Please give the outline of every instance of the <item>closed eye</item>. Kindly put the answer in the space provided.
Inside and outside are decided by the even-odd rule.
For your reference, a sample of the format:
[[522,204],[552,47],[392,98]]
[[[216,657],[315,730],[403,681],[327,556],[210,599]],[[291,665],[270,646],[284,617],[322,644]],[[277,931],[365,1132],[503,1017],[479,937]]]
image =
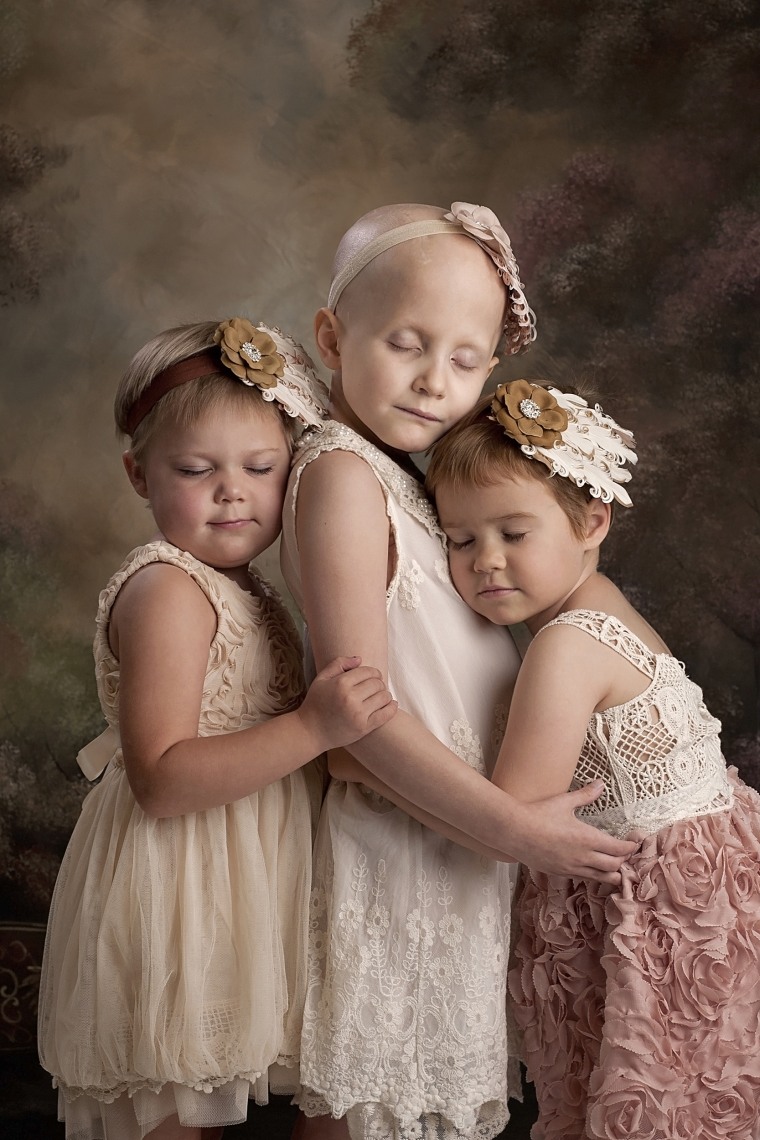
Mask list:
[[472,545],[473,539],[465,539],[461,541],[456,541],[452,538],[448,536],[447,541],[448,547],[453,550],[462,550]]

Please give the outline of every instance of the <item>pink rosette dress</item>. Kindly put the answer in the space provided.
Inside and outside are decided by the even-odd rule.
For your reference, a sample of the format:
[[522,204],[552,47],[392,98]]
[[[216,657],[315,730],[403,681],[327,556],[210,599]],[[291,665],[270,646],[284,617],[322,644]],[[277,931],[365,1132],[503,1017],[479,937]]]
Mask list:
[[297,706],[303,695],[302,647],[295,626],[273,589],[252,573],[252,594],[171,544],[159,540],[133,550],[101,594],[94,647],[98,690],[111,741],[110,758],[101,782],[87,796],[62,863],[51,907],[40,990],[39,1045],[41,1060],[59,1089],[59,1116],[66,1121],[66,1140],[138,1140],[175,1112],[183,1124],[210,1127],[244,1121],[250,1096],[265,1104],[269,1090],[295,1092],[305,985],[313,820],[322,784],[312,764],[238,801],[174,818],[149,818],[136,803],[125,773],[118,737],[120,670],[107,642],[111,609],[124,583],[144,566],[158,561],[178,566],[194,580],[217,612],[217,630],[210,648],[198,729],[201,738],[247,728]]
[[515,910],[521,927],[509,979],[515,1018],[523,1034],[524,1058],[537,1091],[540,1113],[532,1140],[756,1140],[760,1133],[760,797],[727,769],[720,749],[719,722],[706,710],[700,689],[688,679],[681,663],[667,653],[655,654],[614,616],[578,609],[561,615],[552,623],[571,625],[627,658],[650,682],[640,696],[591,717],[574,780],[577,787],[598,776],[605,780],[606,794],[580,813],[586,821],[614,835],[641,838],[641,846],[624,867],[622,889],[527,871]]

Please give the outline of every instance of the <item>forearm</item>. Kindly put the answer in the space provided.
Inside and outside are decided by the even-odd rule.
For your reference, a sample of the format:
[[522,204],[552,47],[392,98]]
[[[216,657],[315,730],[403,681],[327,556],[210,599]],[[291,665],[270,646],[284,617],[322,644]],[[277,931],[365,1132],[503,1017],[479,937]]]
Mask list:
[[[414,717],[399,710],[392,721],[349,747],[348,751],[388,789],[388,797],[435,830],[493,858],[512,861],[526,826],[526,809],[511,796],[497,788],[452,752]],[[412,805],[426,815],[425,819],[410,809]]]
[[159,757],[149,761],[129,755],[129,747],[125,742],[125,766],[135,798],[146,813],[154,817],[171,817],[204,810],[241,799],[300,768],[322,752],[322,743],[296,710],[252,727],[231,733],[181,740],[167,748]]
[[480,842],[475,838],[444,822],[408,800],[384,783],[371,771],[364,768],[347,750],[342,749],[329,752],[329,774],[335,779],[361,783],[388,799],[413,818],[435,832],[478,854],[494,860],[510,862],[515,861],[506,857],[503,853]]

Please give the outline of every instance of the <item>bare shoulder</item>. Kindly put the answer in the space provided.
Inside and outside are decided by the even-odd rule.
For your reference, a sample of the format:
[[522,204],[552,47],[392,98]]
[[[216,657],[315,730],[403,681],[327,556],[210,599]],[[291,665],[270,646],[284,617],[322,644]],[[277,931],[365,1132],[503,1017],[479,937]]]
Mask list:
[[181,568],[171,563],[153,562],[139,569],[123,584],[112,609],[109,630],[109,641],[117,658],[120,636],[124,631],[138,629],[148,624],[155,627],[158,622],[163,629],[170,625],[200,625],[204,635],[212,641],[216,628],[216,614],[210,601],[199,585]]
[[656,653],[670,653],[669,649],[657,632],[634,607],[618,587],[606,576],[600,573],[595,575],[578,590],[572,601],[574,608],[586,608],[600,611],[616,618],[624,625],[651,650]]
[[587,666],[596,659],[605,660],[604,647],[576,625],[561,623],[556,625],[550,625],[540,630],[530,643],[524,656],[523,669],[539,670],[543,673],[549,672],[566,673],[578,665]]
[[298,510],[299,526],[302,518],[312,519],[329,517],[334,523],[347,514],[355,519],[364,513],[375,523],[379,516],[385,516],[385,495],[381,484],[372,468],[361,456],[349,451],[336,450],[322,453],[305,467],[301,475]]

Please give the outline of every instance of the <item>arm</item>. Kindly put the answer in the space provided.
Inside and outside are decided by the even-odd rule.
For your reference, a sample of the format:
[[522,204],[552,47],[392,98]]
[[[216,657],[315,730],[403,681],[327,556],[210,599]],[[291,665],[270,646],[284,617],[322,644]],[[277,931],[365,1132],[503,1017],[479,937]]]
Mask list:
[[570,785],[580,753],[589,719],[597,707],[607,701],[617,658],[586,634],[570,626],[556,626],[545,631],[530,644],[517,678],[505,734],[492,777],[495,784],[525,803],[534,803],[566,791]]
[[385,784],[372,772],[363,767],[345,748],[328,751],[328,770],[332,779],[362,784],[383,796],[418,821],[439,834],[479,854],[491,859],[504,862],[513,862],[503,852],[485,845],[474,838],[426,812],[421,807],[406,800],[394,789]]
[[179,568],[158,562],[139,571],[124,586],[112,610],[111,640],[121,664],[120,723],[125,769],[135,797],[147,814],[158,817],[178,815],[205,809],[239,799],[292,772],[328,748],[349,742],[355,733],[372,730],[396,709],[376,670],[359,666],[356,658],[333,662],[315,679],[301,707],[248,729],[221,735],[198,738],[198,724],[209,650],[216,628],[216,613],[199,587]]
[[[578,821],[573,811],[598,796],[600,785],[548,800],[540,814],[501,791],[458,758],[416,719],[400,710],[394,718],[349,748],[352,755],[391,789],[441,821],[477,839],[481,845],[534,867],[617,882],[619,864],[634,848]],[[382,491],[371,469],[356,455],[338,451],[322,455],[302,471],[296,520],[305,613],[317,666],[350,649],[387,676],[387,632],[385,594],[388,575],[389,527]]]

